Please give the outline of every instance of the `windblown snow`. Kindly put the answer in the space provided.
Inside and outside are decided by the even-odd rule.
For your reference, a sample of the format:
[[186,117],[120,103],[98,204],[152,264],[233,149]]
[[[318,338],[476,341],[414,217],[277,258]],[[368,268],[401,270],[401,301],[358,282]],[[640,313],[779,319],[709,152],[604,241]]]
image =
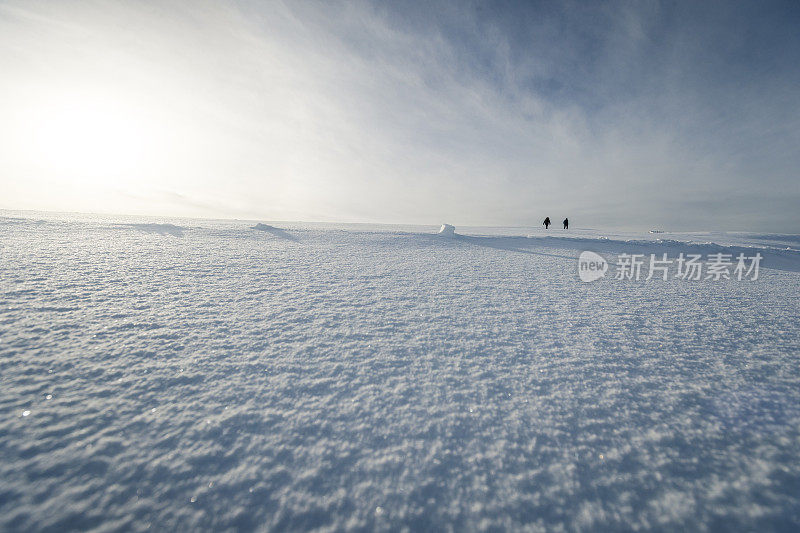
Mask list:
[[[0,530],[351,530],[573,530],[600,529],[793,530],[800,525],[800,237],[795,235],[606,233],[590,230],[456,228],[448,240],[437,237],[437,228],[347,226],[184,220],[165,221],[5,212],[0,227]],[[577,256],[584,249],[604,254],[681,252],[763,253],[762,271],[756,281],[613,280],[582,283],[577,276]]]

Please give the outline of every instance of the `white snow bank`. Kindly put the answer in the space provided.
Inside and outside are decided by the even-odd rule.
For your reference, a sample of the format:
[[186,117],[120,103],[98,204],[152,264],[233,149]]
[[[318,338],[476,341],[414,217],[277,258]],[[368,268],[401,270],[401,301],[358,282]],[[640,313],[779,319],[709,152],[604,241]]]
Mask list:
[[765,242],[724,239],[705,240],[647,239],[629,239],[601,236],[591,238],[581,237],[542,237],[529,235],[525,240],[512,237],[494,239],[507,245],[512,244],[519,246],[526,242],[528,246],[539,245],[549,248],[593,251],[598,253],[617,254],[621,253],[658,254],[666,253],[676,257],[679,253],[704,255],[718,253],[729,254],[735,257],[739,254],[750,256],[760,253],[763,258],[762,267],[790,271],[800,271],[800,249],[783,246],[772,246]]
[[442,224],[442,225],[438,233],[438,235],[440,235],[446,237],[454,237],[455,233],[454,234],[455,227],[449,224]]
[[283,229],[279,228],[266,224],[258,223],[250,229],[252,229],[269,233],[277,237],[295,242],[299,242],[299,239],[295,236]]
[[154,223],[137,223],[135,224],[118,224],[118,226],[127,227],[148,233],[152,233],[162,235],[170,235],[178,237],[183,236],[183,230],[186,228],[167,223],[162,224]]
[[665,254],[676,256],[681,253],[706,255],[718,253],[729,254],[736,258],[740,253],[750,257],[759,252],[762,256],[761,268],[800,272],[800,250],[797,246],[800,236],[784,234],[773,234],[701,233],[670,234],[673,238],[655,238],[648,234],[596,232],[592,229],[562,236],[555,236],[531,234],[525,236],[460,234],[459,239],[463,242],[485,247],[527,253],[543,253],[532,249],[553,249],[578,252],[587,250],[602,254]]

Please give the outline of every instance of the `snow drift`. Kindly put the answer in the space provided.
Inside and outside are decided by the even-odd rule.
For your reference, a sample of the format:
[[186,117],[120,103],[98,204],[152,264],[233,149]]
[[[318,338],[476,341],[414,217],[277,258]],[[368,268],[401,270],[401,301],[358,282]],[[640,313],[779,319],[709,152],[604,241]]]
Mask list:
[[265,232],[277,237],[280,238],[295,242],[299,242],[299,239],[287,231],[286,230],[269,225],[261,223],[257,223],[252,229]]
[[438,232],[438,235],[445,237],[454,237],[455,233],[455,227],[449,224],[443,224]]
[[182,237],[185,228],[167,223],[137,223],[133,224],[119,224],[116,226],[135,229],[142,232],[163,235],[169,235],[177,237]]

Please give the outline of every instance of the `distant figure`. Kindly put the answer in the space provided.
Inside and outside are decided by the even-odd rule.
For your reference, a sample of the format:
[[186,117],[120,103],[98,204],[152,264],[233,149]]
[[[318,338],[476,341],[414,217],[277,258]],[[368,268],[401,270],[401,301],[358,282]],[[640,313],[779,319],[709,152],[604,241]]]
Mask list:
[[568,218],[565,218],[563,222],[563,229],[568,229],[569,223]]
[[544,221],[543,220],[543,225],[544,225],[546,229],[548,229],[551,222],[549,218],[550,217],[546,217]]

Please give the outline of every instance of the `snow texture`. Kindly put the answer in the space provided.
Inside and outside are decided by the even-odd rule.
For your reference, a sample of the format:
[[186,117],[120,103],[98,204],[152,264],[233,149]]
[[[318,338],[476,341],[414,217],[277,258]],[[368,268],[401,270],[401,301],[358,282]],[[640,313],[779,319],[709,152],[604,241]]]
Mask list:
[[[0,530],[371,530],[585,530],[589,529],[796,530],[800,524],[800,236],[729,234],[609,234],[585,229],[567,232],[463,228],[450,239],[437,238],[436,228],[279,224],[280,228],[243,222],[129,219],[5,212],[0,227]],[[578,281],[576,257],[583,248],[607,254],[623,250],[687,250],[764,252],[764,267],[757,281]]]

